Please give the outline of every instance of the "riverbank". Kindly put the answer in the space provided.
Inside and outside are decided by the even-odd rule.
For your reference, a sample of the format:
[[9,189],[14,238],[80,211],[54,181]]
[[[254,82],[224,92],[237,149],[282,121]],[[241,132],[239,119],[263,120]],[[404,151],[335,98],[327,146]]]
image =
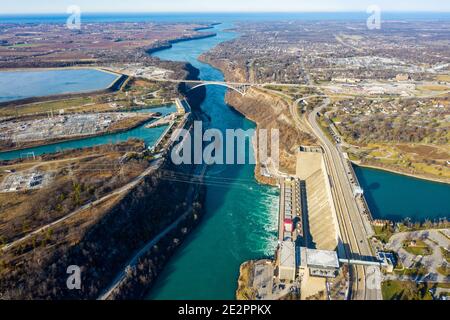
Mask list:
[[450,184],[450,179],[443,179],[435,178],[427,176],[420,174],[415,174],[404,172],[400,170],[396,170],[391,168],[388,168],[381,166],[365,164],[360,161],[351,160],[352,164],[353,164],[359,167],[372,169],[382,171],[393,173],[398,175],[405,176],[421,180],[445,184]]
[[257,291],[253,287],[253,278],[255,265],[255,261],[252,260],[242,263],[239,269],[238,287],[236,291],[236,300],[255,300]]
[[[146,53],[150,55],[160,51],[165,50],[172,48],[174,43],[175,44],[181,42],[196,40],[204,39],[212,37],[216,37],[218,35],[215,33],[211,33],[207,34],[201,35],[196,35],[189,37],[179,38],[162,42],[154,47],[147,49],[146,48]],[[206,27],[202,28],[198,28],[194,31],[209,29],[213,28],[211,27]]]
[[448,197],[450,193],[450,185],[426,180],[390,172],[383,170],[354,166],[355,173],[360,185],[364,191],[364,196],[370,209],[373,219],[387,219],[396,222],[400,222],[406,220],[413,222],[436,221],[446,218],[448,220],[450,212]]
[[[207,168],[205,164],[199,165],[173,165],[170,159],[170,150],[178,139],[174,139],[164,152],[165,158],[164,165],[168,168],[162,168],[160,171],[165,179],[181,185],[185,185],[186,198],[183,204],[185,211],[136,252],[132,256],[112,282],[100,295],[97,299],[106,300],[140,299],[145,297],[155,284],[155,282],[160,276],[170,259],[184,243],[191,233],[200,223],[205,213],[204,204],[205,206],[206,189],[204,183],[192,183],[191,177],[195,177],[202,182]],[[185,121],[180,122],[181,129],[192,130],[192,121],[202,119],[203,115],[199,107],[204,95],[199,98],[191,97],[190,114],[184,114]],[[188,71],[187,79],[198,80],[198,70],[189,64],[185,67]],[[184,93],[184,86],[179,90]],[[160,119],[165,120],[167,116]]]
[[124,123],[118,123],[112,128],[100,133],[94,134],[78,135],[70,137],[33,141],[21,143],[20,147],[10,147],[0,146],[0,158],[2,153],[13,151],[17,151],[26,150],[31,148],[45,146],[49,146],[57,144],[64,142],[74,141],[88,138],[99,137],[126,132],[134,129],[156,118],[157,114],[150,114],[146,115],[142,113],[139,114],[139,119],[133,119],[134,121],[129,122],[121,121]]
[[[139,153],[130,154],[118,147],[121,153],[116,161],[111,159],[114,165],[104,164],[108,170],[115,170],[116,163],[128,164],[134,168],[138,159],[142,162],[152,162],[142,178],[128,190],[118,193],[117,189],[113,189],[108,200],[100,203],[92,202],[86,209],[51,228],[51,239],[41,241],[46,244],[35,248],[35,240],[41,243],[40,234],[33,239],[25,240],[23,244],[27,249],[22,258],[24,268],[16,268],[13,273],[7,272],[11,267],[10,262],[21,249],[8,251],[2,257],[6,263],[0,270],[0,290],[7,297],[25,299],[96,299],[102,290],[108,286],[116,274],[123,271],[121,267],[127,264],[130,252],[142,252],[142,256],[136,262],[133,273],[127,272],[126,277],[113,292],[111,299],[137,299],[143,297],[173,253],[201,218],[204,193],[202,184],[192,184],[186,189],[186,181],[179,181],[178,176],[196,174],[196,166],[186,165],[176,166],[170,163],[170,146],[159,160],[153,160],[144,146]],[[63,289],[65,284],[53,284],[65,271],[64,266],[69,260],[88,269],[88,284],[75,293]],[[78,183],[75,176],[71,175],[72,183],[84,193],[89,193],[91,188],[86,178],[87,172],[74,170],[82,181]],[[34,250],[46,251],[45,258],[37,265],[30,257],[35,254]],[[83,150],[88,153],[99,149],[114,150],[115,147],[102,146]],[[36,292],[31,289],[38,278],[41,285],[45,287]],[[66,199],[65,195],[58,196],[58,192],[64,192],[64,188],[58,188],[57,192],[52,192],[56,199]],[[19,281],[24,285],[17,292],[11,284]],[[91,174],[104,175],[104,171],[95,166]],[[155,237],[159,240],[147,249],[146,244]],[[66,158],[70,154],[78,154],[82,151],[73,150],[63,154]],[[122,177],[123,170],[120,175],[112,174],[108,177],[113,180]],[[160,236],[176,220],[176,225],[167,232]],[[190,123],[180,122],[182,126],[189,127]],[[78,199],[74,196],[67,199]],[[74,223],[77,227],[70,228]],[[49,272],[49,265],[53,266]]]
[[[8,282],[2,281],[0,285],[9,284],[8,295],[62,299],[98,298],[101,289],[106,288],[132,257],[132,253],[140,250],[188,209],[201,205],[203,218],[199,227],[179,230],[183,236],[170,234],[158,245],[152,247],[149,258],[130,270],[130,282],[126,281],[124,289],[116,298],[140,297],[143,288],[153,287],[150,294],[154,299],[162,299],[166,293],[173,299],[187,298],[234,299],[239,266],[243,261],[273,255],[276,228],[273,224],[278,196],[276,190],[259,185],[254,178],[254,165],[228,165],[224,166],[209,166],[203,184],[196,184],[193,180],[199,174],[181,166],[164,167],[128,193],[124,199],[116,199],[112,209],[98,221],[95,209],[82,214],[82,218],[87,220],[77,220],[78,227],[52,230],[51,238],[66,232],[76,232],[74,239],[71,233],[65,242],[75,246],[61,248],[51,247],[57,251],[48,254],[50,260],[42,261],[40,267],[30,264],[32,259],[26,259],[23,270],[29,270],[19,275],[5,272]],[[220,87],[198,88],[195,96],[205,96],[197,109],[191,102],[193,108],[205,121],[205,125],[222,130],[233,128],[249,129],[255,127],[252,123],[241,116],[224,103],[225,89]],[[188,54],[188,67],[198,72],[194,77],[192,72],[188,77],[197,78],[198,74],[206,80],[223,80],[219,71],[197,62],[197,53],[235,36],[220,31],[217,36],[189,42],[185,41],[175,45],[163,55],[167,60],[184,61]],[[88,278],[81,291],[64,291],[65,283],[56,282],[66,274],[66,263],[83,265],[83,274]],[[187,194],[188,186],[193,184],[205,190],[205,199],[199,204],[191,203],[194,199]],[[50,250],[46,247],[30,249],[28,257],[32,257],[36,250]],[[12,283],[23,283],[20,293]],[[147,276],[140,277],[142,270],[147,270]],[[190,100],[200,100],[191,95]],[[45,287],[55,289],[50,293]]]
[[[221,70],[224,74],[227,81],[236,82],[248,82],[247,77],[244,70],[240,69],[235,65],[223,60],[215,60],[206,53],[200,57],[201,61]],[[432,177],[425,174],[411,173],[386,167],[381,165],[365,164],[359,161],[351,161],[355,164],[362,167],[371,168],[419,179],[440,183],[450,184],[450,179],[444,178]],[[258,120],[259,113],[252,114],[245,110],[244,102],[239,100],[245,100],[246,96],[240,98],[235,92],[227,92],[227,101],[230,105],[249,119],[255,122],[261,128],[261,120]],[[277,99],[270,95],[271,104],[279,105],[280,102],[285,102],[281,99]],[[249,89],[249,96],[252,96],[255,89]],[[275,113],[271,116],[275,117],[279,116],[279,113]],[[260,175],[256,173],[258,179],[260,179]],[[260,181],[264,183],[264,179]],[[249,98],[254,99],[254,96]]]
[[[50,231],[38,235],[22,244],[20,248],[0,253],[3,263],[0,269],[0,291],[5,299],[96,299],[101,289],[106,287],[127,262],[131,252],[139,250],[169,224],[176,219],[186,210],[192,209],[192,216],[186,222],[190,224],[198,220],[200,206],[195,204],[198,198],[193,198],[188,194],[184,183],[167,180],[158,170],[147,177],[123,196],[117,196],[97,205],[93,205],[63,223],[53,226]],[[146,269],[145,279],[137,275],[133,280],[142,285],[149,285],[172,252],[181,242],[181,236],[186,235],[188,225],[181,225],[176,234],[170,234],[163,242],[152,248],[153,255],[146,260],[153,268]],[[83,286],[81,290],[67,290],[65,283],[57,280],[65,278],[67,266],[73,264],[83,266]],[[128,283],[122,296],[129,299],[142,297],[143,291],[139,294],[135,285]],[[37,251],[41,258],[37,264],[34,257]],[[13,263],[19,255],[21,260],[20,266]],[[16,290],[16,283],[21,283],[20,289]],[[136,270],[142,270],[140,262]],[[134,292],[130,292],[129,288],[135,288]],[[172,170],[168,166],[163,169]],[[64,191],[60,190],[54,196]],[[179,171],[186,173],[190,171]]]
[[[205,212],[203,220],[176,252],[155,283],[147,298],[153,300],[176,299],[235,299],[236,289],[236,281],[239,275],[239,267],[243,261],[272,256],[274,251],[276,226],[275,222],[278,200],[277,190],[258,183],[254,174],[255,166],[250,164],[238,165],[216,165],[209,165],[205,176],[206,196],[204,204]],[[206,81],[223,81],[223,75],[219,70],[199,61],[199,56],[222,42],[232,40],[237,36],[233,33],[222,30],[231,28],[227,25],[215,27],[217,37],[178,43],[170,49],[158,52],[154,55],[162,60],[179,61],[186,61],[199,70],[199,78]],[[202,128],[214,128],[224,133],[228,129],[239,129],[246,130],[255,128],[255,124],[244,117],[224,102],[226,90],[218,85],[197,88],[206,92],[205,99],[200,105],[200,110],[206,119]]]
[[[316,139],[306,132],[298,130],[291,116],[288,104],[283,100],[256,88],[250,88],[244,96],[230,90],[226,93],[226,103],[232,108],[248,119],[256,124],[256,132],[262,129],[270,130],[278,130],[280,139],[279,144],[279,168],[262,168],[259,162],[255,167],[255,177],[258,182],[275,186],[281,173],[294,174],[296,167],[296,152],[301,145],[312,145],[316,143]],[[226,81],[237,82],[243,82],[245,79],[242,72],[223,61],[216,61],[210,58],[205,54],[200,57],[201,61],[221,70],[224,74]],[[272,177],[268,177],[262,174],[263,171],[271,173]],[[254,150],[256,156],[260,150]]]
[[107,88],[99,90],[78,92],[76,93],[68,93],[52,95],[48,95],[39,97],[33,97],[15,100],[3,102],[0,102],[0,107],[13,107],[25,105],[34,103],[47,102],[51,101],[68,99],[88,97],[97,96],[112,93],[119,91],[126,82],[129,77],[125,75],[121,75]]

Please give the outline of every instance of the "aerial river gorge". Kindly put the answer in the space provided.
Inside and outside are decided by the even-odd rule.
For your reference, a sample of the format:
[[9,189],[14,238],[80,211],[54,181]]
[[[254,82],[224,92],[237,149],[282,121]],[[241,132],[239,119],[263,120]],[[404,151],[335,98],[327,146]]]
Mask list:
[[[247,260],[273,255],[276,244],[278,197],[278,191],[274,188],[259,185],[254,178],[254,165],[214,165],[209,167],[206,174],[207,187],[205,204],[206,212],[202,222],[190,235],[183,245],[179,248],[159,277],[148,297],[150,299],[234,299],[240,264]],[[232,26],[230,24],[215,25],[213,32],[217,33],[217,37],[174,43],[172,48],[153,53],[162,60],[187,61],[200,71],[199,77],[204,80],[223,81],[223,73],[209,65],[198,61],[198,57],[221,42],[233,39],[237,34],[225,31]],[[224,102],[226,89],[218,86],[207,86],[206,97],[200,107],[212,120],[203,127],[215,128],[223,132],[227,129],[245,129],[254,128],[254,124],[232,109]]]
[[[223,187],[207,186],[206,218],[177,252],[159,278],[148,299],[234,299],[239,266],[243,261],[273,255],[276,245],[277,214],[278,206],[277,191],[272,188],[259,185],[254,179],[254,166],[250,165],[212,166],[207,173],[209,179],[222,181]],[[450,185],[431,182],[376,170],[358,167],[356,171],[368,199],[368,203],[375,218],[391,218],[398,221],[407,217],[414,221],[422,221],[426,217],[433,219],[448,217],[450,212]],[[222,81],[224,76],[219,70],[199,61],[198,57],[221,42],[232,40],[237,34],[225,31],[232,25],[222,24],[214,27],[217,37],[175,43],[172,48],[156,52],[154,55],[164,60],[187,61],[200,70],[200,79]],[[206,98],[200,107],[212,119],[210,126],[222,130],[233,128],[246,129],[255,126],[224,103],[225,88],[211,86],[206,89]]]
[[[213,165],[208,167],[205,179],[206,189],[205,214],[201,223],[192,232],[170,260],[147,296],[148,299],[234,299],[240,264],[247,260],[272,256],[277,244],[278,189],[258,184],[254,177],[254,164],[239,165]],[[398,221],[408,217],[413,220],[436,219],[450,216],[450,185],[431,182],[371,169],[356,167],[355,171],[362,186],[374,218],[390,218]],[[7,88],[0,92],[0,102],[28,97],[70,92],[89,91],[104,88],[114,80],[114,76],[108,73],[102,81],[89,80],[91,75],[80,74],[80,78],[74,77],[69,82],[64,80],[56,92],[42,91],[36,78],[37,74],[26,71],[20,71],[13,74],[0,72],[0,87]],[[199,61],[199,57],[220,43],[234,39],[239,34],[228,31],[233,25],[224,23],[206,31],[215,32],[218,36],[174,43],[171,48],[153,52],[154,56],[164,60],[188,62],[200,71],[199,76],[202,80],[223,81],[224,76],[219,70]],[[153,144],[163,132],[165,127],[149,129],[142,126],[124,132],[69,141],[22,150],[0,153],[0,160],[15,159],[32,152],[36,155],[121,141],[131,138],[141,138],[149,145]],[[217,86],[207,86],[205,98],[200,107],[210,120],[203,126],[218,129],[223,132],[227,129],[248,129],[256,126],[225,103],[226,88]],[[142,111],[166,113],[176,111],[174,106],[147,109]],[[46,74],[56,80],[60,75]],[[32,85],[24,86],[29,80]]]

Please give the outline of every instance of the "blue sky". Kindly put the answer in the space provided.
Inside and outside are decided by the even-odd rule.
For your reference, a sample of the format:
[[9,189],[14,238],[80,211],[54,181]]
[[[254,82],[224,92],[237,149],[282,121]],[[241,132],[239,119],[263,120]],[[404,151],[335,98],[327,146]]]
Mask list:
[[85,12],[257,12],[330,11],[365,11],[369,5],[378,5],[384,11],[431,11],[450,12],[450,1],[446,0],[331,0],[209,0],[15,0],[0,0],[0,14],[17,13],[65,13],[68,5],[78,5]]

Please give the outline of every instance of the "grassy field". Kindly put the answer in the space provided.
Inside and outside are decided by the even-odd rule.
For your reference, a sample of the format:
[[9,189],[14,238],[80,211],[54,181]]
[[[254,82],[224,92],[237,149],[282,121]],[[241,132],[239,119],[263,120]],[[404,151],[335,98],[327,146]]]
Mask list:
[[31,44],[24,43],[20,44],[16,44],[8,46],[6,47],[11,48],[22,48],[37,47],[41,45],[37,44]]
[[387,226],[382,227],[380,226],[374,226],[375,236],[377,238],[384,243],[387,243],[392,235],[393,233],[393,231],[391,227]]
[[403,243],[403,249],[409,253],[417,256],[419,255],[423,256],[427,255],[431,255],[433,252],[432,250],[424,241],[420,240],[416,240],[416,241],[415,245],[411,245],[408,240]]
[[429,292],[429,288],[427,284],[415,284],[414,282],[406,281],[389,280],[382,283],[382,294],[384,300],[432,300],[432,296]]
[[437,81],[445,81],[449,82],[450,80],[450,75],[438,75],[436,78]]
[[30,171],[48,172],[52,177],[48,185],[40,189],[8,193],[0,193],[0,232],[3,241],[10,242],[41,226],[56,220],[74,211],[86,203],[99,199],[114,190],[119,188],[131,181],[147,168],[148,162],[143,156],[127,159],[120,165],[119,160],[128,152],[141,151],[143,146],[139,140],[131,140],[114,146],[107,145],[79,150],[71,150],[61,154],[53,154],[54,159],[45,161],[39,159],[26,162],[27,166],[22,166],[22,161],[9,167],[17,170],[15,174],[27,173],[23,170],[31,165]]
[[399,144],[377,143],[370,143],[366,146],[361,148],[359,152],[367,152],[366,160],[370,160],[375,166],[375,162],[384,167],[412,174],[416,174],[443,179],[450,179],[450,168],[445,164],[445,160],[450,157],[450,148],[445,145],[419,144]]
[[441,288],[450,289],[450,283],[439,283],[438,282],[437,287]]
[[450,262],[450,251],[446,250],[446,248],[441,247],[441,252],[443,256],[446,260],[449,264]]
[[441,266],[437,268],[437,271],[441,274],[447,277],[449,277],[450,275],[450,268],[449,266],[445,267],[443,266]]
[[400,276],[411,276],[409,277],[423,276],[428,273],[428,269],[423,266],[419,264],[419,265],[414,266],[416,267],[405,268],[402,266],[403,270],[398,268],[394,270],[394,273]]
[[325,121],[323,117],[320,117],[318,120],[318,124],[319,124],[322,131],[325,135],[330,141],[334,141],[334,139],[329,130],[330,130],[329,124]]
[[46,112],[52,111],[56,113],[61,109],[73,108],[74,107],[79,107],[83,105],[90,104],[94,103],[94,99],[90,97],[78,97],[80,98],[67,99],[55,101],[35,103],[22,106],[12,107],[4,107],[0,108],[0,117],[15,116],[21,116],[31,114],[48,113]]
[[423,91],[446,91],[450,89],[448,86],[440,85],[425,85],[421,86],[418,86],[417,89]]
[[382,295],[384,300],[394,300],[397,296],[401,294],[403,290],[403,283],[399,281],[387,281],[382,283]]

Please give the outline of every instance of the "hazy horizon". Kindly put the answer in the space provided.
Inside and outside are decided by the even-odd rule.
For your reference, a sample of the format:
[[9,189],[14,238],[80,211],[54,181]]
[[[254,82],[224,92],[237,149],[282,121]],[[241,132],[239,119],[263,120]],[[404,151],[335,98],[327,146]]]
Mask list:
[[[243,11],[156,11],[146,11],[142,12],[132,11],[83,11],[84,14],[143,14],[295,14],[318,13],[362,13],[366,14],[366,11],[354,10],[347,10],[325,11],[320,11],[253,11],[249,12]],[[0,16],[5,15],[35,15],[39,14],[60,15],[66,15],[66,12],[12,12],[10,13],[0,13]],[[412,11],[396,10],[390,10],[388,11],[383,11],[386,13],[450,13],[450,11],[434,11],[416,10]]]
[[65,14],[69,6],[76,5],[80,7],[82,12],[89,13],[173,13],[283,13],[357,12],[365,12],[369,6],[378,5],[383,12],[450,12],[450,2],[445,2],[438,0],[430,0],[426,2],[417,0],[399,0],[394,2],[390,0],[326,0],[318,2],[311,2],[295,0],[280,0],[275,2],[271,0],[229,0],[225,2],[198,0],[179,0],[161,1],[131,0],[126,2],[110,0],[61,0],[57,2],[50,0],[22,0],[18,2],[3,3],[0,15],[9,14]]

